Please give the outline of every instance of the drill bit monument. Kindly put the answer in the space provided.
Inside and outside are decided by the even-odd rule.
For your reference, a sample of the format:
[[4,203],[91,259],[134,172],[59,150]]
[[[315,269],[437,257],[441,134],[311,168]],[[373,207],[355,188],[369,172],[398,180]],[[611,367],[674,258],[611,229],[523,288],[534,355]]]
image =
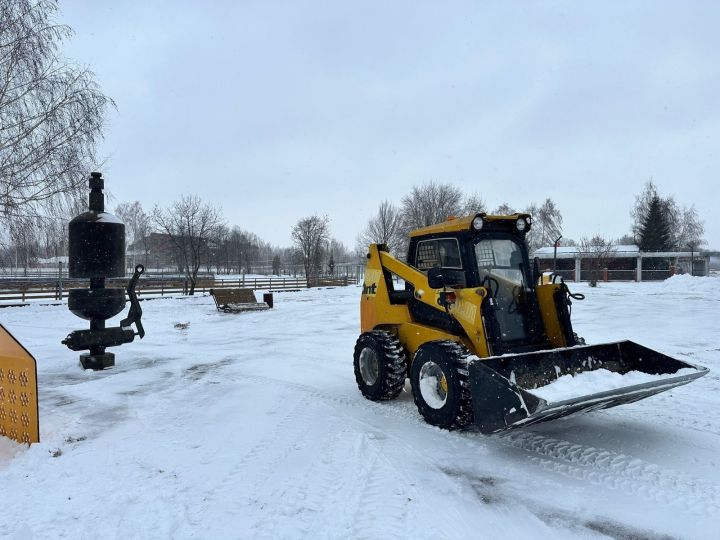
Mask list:
[[[106,278],[125,277],[125,225],[121,219],[104,210],[104,181],[100,172],[92,172],[89,179],[89,210],[71,220],[68,227],[69,241],[69,277],[89,279],[89,288],[77,288],[69,290],[68,305],[71,312],[77,316],[90,321],[90,329],[72,331],[62,343],[73,351],[90,350],[80,355],[80,362],[84,369],[102,370],[114,366],[114,353],[106,352],[106,348],[132,342],[136,335],[144,338],[144,330],[141,322],[142,312],[134,289],[145,267],[137,265],[126,289],[106,287]],[[125,293],[131,302],[128,315],[117,327],[105,328],[105,322],[122,311],[126,305]],[[130,327],[134,323],[137,328],[137,333]]]

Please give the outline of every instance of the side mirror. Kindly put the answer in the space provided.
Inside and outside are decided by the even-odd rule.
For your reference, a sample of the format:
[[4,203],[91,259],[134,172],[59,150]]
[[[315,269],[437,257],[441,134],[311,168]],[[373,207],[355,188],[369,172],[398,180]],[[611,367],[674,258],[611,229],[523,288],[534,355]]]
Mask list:
[[434,267],[429,269],[427,275],[430,288],[435,289],[440,289],[445,287],[446,281],[441,268],[439,267]]
[[533,260],[533,271],[534,285],[542,284],[541,279],[542,275],[539,269],[539,259],[540,258],[536,257]]

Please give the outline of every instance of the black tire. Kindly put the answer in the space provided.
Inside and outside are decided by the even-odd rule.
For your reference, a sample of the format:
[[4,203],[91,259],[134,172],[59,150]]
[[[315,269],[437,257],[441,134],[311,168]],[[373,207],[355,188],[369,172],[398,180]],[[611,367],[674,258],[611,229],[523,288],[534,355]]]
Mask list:
[[356,343],[354,351],[354,370],[358,387],[365,398],[375,401],[390,400],[396,398],[403,389],[407,375],[407,362],[404,350],[398,339],[392,334],[386,331],[376,330],[361,334]]
[[[415,354],[411,368],[410,378],[414,400],[420,414],[429,424],[446,429],[460,429],[473,424],[473,412],[467,364],[468,350],[462,345],[452,341],[434,341],[422,345]],[[444,377],[444,382],[438,380],[438,376]],[[423,378],[423,385],[421,388],[421,374]]]

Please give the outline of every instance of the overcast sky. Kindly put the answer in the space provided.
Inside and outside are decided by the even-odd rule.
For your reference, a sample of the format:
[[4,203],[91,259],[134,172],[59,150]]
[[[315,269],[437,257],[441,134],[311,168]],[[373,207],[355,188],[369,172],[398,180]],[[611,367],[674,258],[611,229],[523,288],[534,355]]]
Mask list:
[[77,32],[65,48],[66,55],[93,68],[104,91],[118,103],[110,116],[101,153],[109,159],[102,171],[117,202],[140,200],[147,209],[191,193],[220,206],[228,220],[277,245],[290,245],[290,228],[299,218],[316,213],[329,215],[334,236],[351,246],[382,198],[399,202],[413,185],[430,180],[453,183],[467,192],[478,192],[491,208],[505,201],[518,208],[551,196],[564,215],[564,235],[575,239],[596,233],[615,238],[629,231],[633,197],[651,177],[663,194],[674,194],[679,204],[695,204],[705,224],[710,247],[720,249],[719,187],[720,155],[720,2],[371,2],[221,2],[60,0],[60,18]]

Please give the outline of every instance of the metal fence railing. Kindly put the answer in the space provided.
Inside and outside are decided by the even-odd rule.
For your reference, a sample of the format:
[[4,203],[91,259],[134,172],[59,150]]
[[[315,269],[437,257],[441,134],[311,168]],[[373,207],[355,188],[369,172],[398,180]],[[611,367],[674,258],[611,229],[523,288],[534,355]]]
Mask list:
[[621,270],[602,269],[598,270],[581,270],[581,281],[589,281],[594,279],[599,282],[606,281],[635,281],[637,276],[636,270],[621,269]]
[[[270,291],[299,290],[310,287],[323,287],[344,286],[357,283],[353,276],[311,278],[310,285],[305,278],[248,278],[231,279],[201,278],[196,282],[195,293],[204,294],[214,288],[247,288]],[[61,300],[67,297],[70,288],[85,288],[89,286],[88,280],[78,279],[0,279],[0,302],[13,301],[25,302],[31,300]],[[136,290],[138,298],[171,295],[188,294],[190,287],[189,280],[182,278],[170,278],[144,277],[137,283]],[[108,288],[126,288],[128,280],[122,278],[105,280]]]

